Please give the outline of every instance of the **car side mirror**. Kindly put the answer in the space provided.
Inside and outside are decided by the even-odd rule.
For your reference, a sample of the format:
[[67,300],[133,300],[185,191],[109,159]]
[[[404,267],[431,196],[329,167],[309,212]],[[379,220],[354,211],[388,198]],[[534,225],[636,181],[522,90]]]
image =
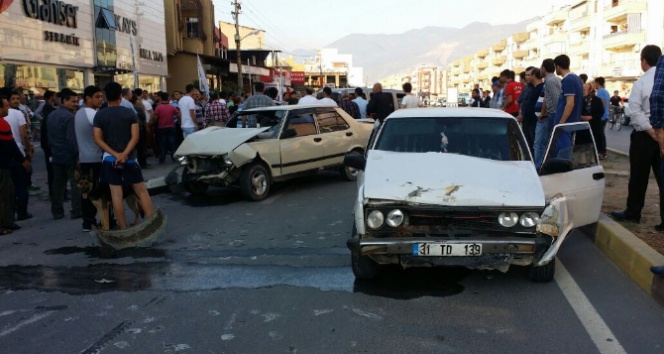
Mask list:
[[286,139],[291,138],[297,136],[297,132],[295,129],[291,128],[290,128],[282,131],[280,138],[282,139]]
[[344,157],[344,165],[347,167],[353,168],[359,170],[364,171],[366,165],[366,161],[364,157],[361,155],[354,153],[356,154],[349,154]]
[[539,173],[540,176],[562,173],[570,172],[574,169],[572,161],[567,159],[551,158],[546,161],[542,166]]

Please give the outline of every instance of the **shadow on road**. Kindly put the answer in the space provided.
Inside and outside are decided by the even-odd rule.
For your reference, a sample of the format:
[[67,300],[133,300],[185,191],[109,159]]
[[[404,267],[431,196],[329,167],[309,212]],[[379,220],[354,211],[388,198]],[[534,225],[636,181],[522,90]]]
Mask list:
[[454,295],[461,293],[465,288],[459,283],[473,272],[465,268],[412,268],[403,270],[397,267],[385,269],[379,278],[372,280],[355,280],[353,291],[359,293],[370,295],[402,300],[417,298],[425,296],[442,297]]

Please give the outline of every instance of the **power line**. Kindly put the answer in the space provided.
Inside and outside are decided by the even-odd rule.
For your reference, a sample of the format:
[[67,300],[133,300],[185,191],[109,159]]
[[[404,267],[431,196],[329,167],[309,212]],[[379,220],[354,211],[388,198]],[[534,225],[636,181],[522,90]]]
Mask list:
[[[251,14],[256,16],[258,18],[259,16],[261,20],[268,23],[272,29],[281,34],[287,40],[302,48],[308,47],[303,45],[299,41],[295,40],[287,33],[283,31],[276,25],[256,7],[255,7],[247,1],[245,1],[245,5],[248,7],[247,9]],[[258,14],[251,10],[254,9]]]

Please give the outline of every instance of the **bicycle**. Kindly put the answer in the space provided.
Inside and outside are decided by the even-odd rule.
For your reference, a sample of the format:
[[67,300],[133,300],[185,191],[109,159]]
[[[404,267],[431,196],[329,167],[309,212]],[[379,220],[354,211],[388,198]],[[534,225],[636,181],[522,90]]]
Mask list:
[[608,125],[610,130],[614,130],[612,129],[617,126],[617,129],[619,132],[624,124],[625,118],[624,108],[622,107],[614,107],[616,106],[612,107],[611,108],[607,125]]

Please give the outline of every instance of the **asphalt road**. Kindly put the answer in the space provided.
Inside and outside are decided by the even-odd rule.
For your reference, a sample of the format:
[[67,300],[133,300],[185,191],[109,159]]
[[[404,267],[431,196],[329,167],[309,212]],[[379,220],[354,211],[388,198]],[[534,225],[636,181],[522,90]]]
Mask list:
[[606,131],[607,143],[607,147],[615,149],[625,153],[629,152],[630,139],[630,135],[633,130],[632,126],[622,126],[620,131],[617,130],[618,127],[611,129],[607,126]]
[[[0,240],[0,353],[543,353],[664,353],[664,310],[602,255],[584,235],[577,233],[562,246],[555,281],[544,285],[528,282],[523,269],[514,267],[507,273],[453,269],[392,269],[376,282],[355,282],[350,267],[350,255],[344,244],[352,227],[351,208],[356,186],[341,180],[336,173],[327,172],[277,186],[270,198],[257,204],[243,201],[238,190],[211,188],[207,197],[165,194],[154,195],[153,200],[169,216],[169,229],[165,240],[153,248],[121,253],[112,259],[101,258],[98,248],[91,247],[91,235],[80,231],[80,220],[51,220],[48,202],[33,197],[30,208],[35,217],[18,232]],[[38,184],[44,184],[39,168],[34,178]]]

